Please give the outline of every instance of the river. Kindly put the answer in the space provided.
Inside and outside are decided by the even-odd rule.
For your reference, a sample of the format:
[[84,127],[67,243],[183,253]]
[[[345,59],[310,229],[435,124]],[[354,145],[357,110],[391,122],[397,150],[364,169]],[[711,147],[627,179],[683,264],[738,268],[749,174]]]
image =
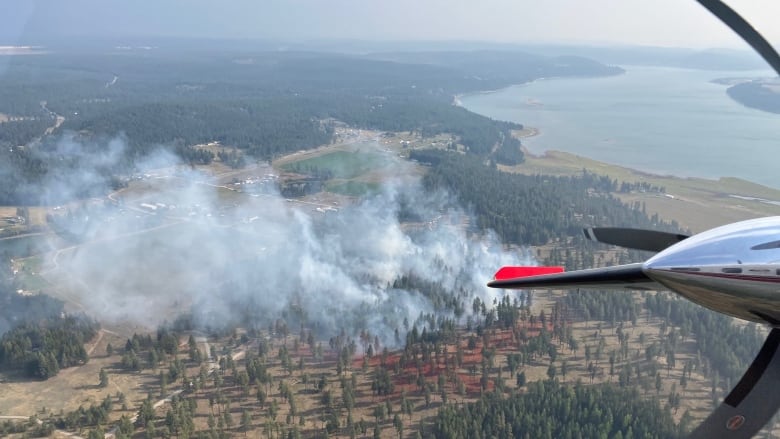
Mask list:
[[728,98],[725,85],[712,83],[712,79],[732,77],[772,76],[770,71],[731,72],[694,70],[660,67],[627,67],[624,75],[595,78],[563,78],[540,80],[492,92],[460,96],[460,103],[469,110],[496,119],[514,121],[540,130],[540,134],[523,142],[532,153],[542,153],[547,150],[560,150],[648,172],[686,177],[718,178],[724,176],[737,177],[780,189],[778,162],[780,155],[780,115],[747,108]]

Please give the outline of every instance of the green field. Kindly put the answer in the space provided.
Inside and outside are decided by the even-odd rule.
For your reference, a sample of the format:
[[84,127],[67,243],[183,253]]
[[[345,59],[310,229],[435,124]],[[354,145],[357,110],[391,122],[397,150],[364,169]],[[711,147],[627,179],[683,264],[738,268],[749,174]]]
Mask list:
[[20,285],[27,291],[37,291],[51,286],[51,284],[42,277],[40,273],[43,261],[40,256],[35,256],[24,259],[23,268],[17,275],[16,278]]
[[26,257],[50,250],[49,238],[45,235],[33,235],[31,236],[23,236],[16,238],[4,239],[0,240],[0,255],[13,258]]
[[359,197],[377,192],[380,188],[380,184],[375,182],[369,183],[358,181],[340,181],[338,182],[329,182],[326,186],[326,190],[330,192],[348,196]]
[[291,172],[308,173],[329,171],[332,178],[349,179],[354,178],[381,167],[385,161],[381,155],[375,153],[363,152],[337,151],[283,165],[282,169]]

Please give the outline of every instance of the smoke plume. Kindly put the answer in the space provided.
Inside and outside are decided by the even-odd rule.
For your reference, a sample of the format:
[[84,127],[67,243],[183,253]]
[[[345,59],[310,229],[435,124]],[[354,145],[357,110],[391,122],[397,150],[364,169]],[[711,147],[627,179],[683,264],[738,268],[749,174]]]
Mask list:
[[[464,319],[475,296],[490,304],[499,293],[484,286],[498,267],[509,264],[529,263],[529,256],[505,251],[495,235],[469,230],[469,217],[449,193],[424,191],[419,177],[411,177],[413,164],[385,153],[386,165],[396,177],[384,179],[379,191],[348,204],[310,204],[283,198],[273,186],[274,170],[262,164],[250,171],[257,183],[252,191],[241,192],[204,172],[181,164],[174,155],[162,149],[137,164],[137,173],[127,176],[129,186],[106,197],[61,208],[52,221],[61,236],[77,237],[53,255],[48,275],[65,284],[72,301],[99,321],[132,323],[151,327],[187,312],[198,325],[217,327],[237,324],[263,326],[280,317],[318,330],[322,337],[344,330],[351,336],[366,329],[388,344],[403,321],[429,324],[441,316]],[[81,155],[78,177],[60,177],[42,189],[55,200],[99,186],[104,193],[111,193],[102,174],[89,170],[108,167],[123,156],[122,140],[114,139],[100,155]],[[81,148],[69,137],[62,139],[61,151],[79,155]]]

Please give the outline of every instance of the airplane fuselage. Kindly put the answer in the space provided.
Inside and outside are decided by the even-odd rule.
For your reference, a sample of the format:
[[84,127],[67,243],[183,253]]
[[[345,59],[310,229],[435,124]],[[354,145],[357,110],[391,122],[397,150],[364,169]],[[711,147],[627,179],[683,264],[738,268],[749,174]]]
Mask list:
[[767,217],[729,224],[695,235],[660,252],[642,265],[642,271],[650,278],[676,293],[707,308],[742,319],[780,327],[780,217]]

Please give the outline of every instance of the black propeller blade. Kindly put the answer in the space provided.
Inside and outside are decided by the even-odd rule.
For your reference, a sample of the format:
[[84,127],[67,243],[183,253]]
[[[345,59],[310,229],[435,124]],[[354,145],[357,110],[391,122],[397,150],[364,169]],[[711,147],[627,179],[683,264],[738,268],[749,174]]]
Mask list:
[[[777,353],[780,346],[780,329],[774,328],[770,333],[756,358],[739,382],[715,411],[690,434],[689,439],[722,438],[746,439],[753,437],[774,415],[780,407],[780,393],[776,390],[780,385],[780,357]],[[752,26],[732,9],[719,0],[698,0],[698,2],[715,15],[741,37],[767,61],[778,74],[780,74],[780,57],[774,49]],[[777,326],[777,322],[772,321],[773,326]]]
[[659,252],[689,237],[685,235],[651,230],[624,228],[602,227],[584,228],[585,236],[589,239],[598,242],[632,249]]
[[770,64],[775,71],[780,75],[780,57],[770,44],[743,18],[727,5],[719,0],[696,0],[735,32],[755,50],[761,55],[766,62]]
[[772,329],[764,344],[755,359],[739,382],[715,411],[708,417],[689,435],[687,439],[707,439],[716,438],[745,439],[753,437],[774,415],[780,405],[780,392],[776,389],[780,388],[780,357],[777,353],[780,346],[780,329]]

